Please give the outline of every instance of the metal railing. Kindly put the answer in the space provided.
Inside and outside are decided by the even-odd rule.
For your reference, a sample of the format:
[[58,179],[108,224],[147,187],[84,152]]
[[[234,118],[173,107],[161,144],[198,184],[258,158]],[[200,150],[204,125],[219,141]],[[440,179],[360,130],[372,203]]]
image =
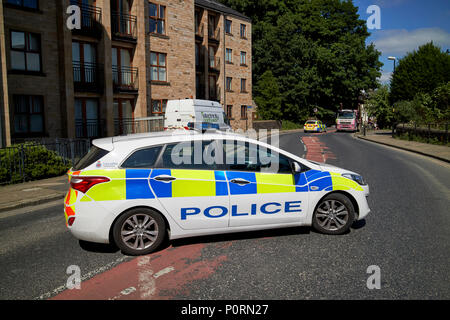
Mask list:
[[140,118],[134,119],[129,118],[119,119],[114,119],[114,123],[115,135],[123,135],[137,133],[141,133],[161,131],[164,129],[164,116],[157,116],[155,117]]
[[80,7],[81,15],[81,29],[73,29],[73,32],[81,34],[86,35],[100,36],[102,32],[101,26],[102,16],[102,9],[95,6],[85,4],[81,4],[75,0],[71,0],[71,5],[76,5]]
[[137,17],[133,15],[121,14],[116,12],[112,12],[111,14],[112,32],[113,36],[123,38],[127,38],[133,40],[137,40]]
[[99,92],[102,88],[101,76],[102,74],[102,65],[95,63],[89,63],[73,62],[73,70],[74,86],[74,90],[80,92],[88,91]]
[[431,142],[436,143],[449,144],[449,122],[435,123],[417,123],[413,122],[411,123],[403,123],[395,125],[395,136],[402,136],[411,140],[419,138],[424,142],[429,143]]
[[42,138],[29,140],[23,143],[0,149],[0,185],[15,183],[46,178],[54,176],[62,175],[88,151],[90,147],[90,141],[85,139]]
[[137,91],[139,88],[138,83],[138,68],[134,67],[123,67],[113,66],[112,68],[113,86],[115,91]]
[[84,120],[75,120],[75,132],[76,138],[81,138],[90,139],[99,138],[105,136],[105,124],[104,126],[105,121],[102,119],[88,119]]

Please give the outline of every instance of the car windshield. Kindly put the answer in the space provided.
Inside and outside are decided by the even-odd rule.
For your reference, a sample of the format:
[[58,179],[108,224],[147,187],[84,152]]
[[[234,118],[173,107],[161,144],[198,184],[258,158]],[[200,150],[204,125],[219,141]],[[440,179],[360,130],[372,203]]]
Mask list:
[[352,112],[338,112],[338,118],[351,119],[355,118],[354,117],[354,113]]

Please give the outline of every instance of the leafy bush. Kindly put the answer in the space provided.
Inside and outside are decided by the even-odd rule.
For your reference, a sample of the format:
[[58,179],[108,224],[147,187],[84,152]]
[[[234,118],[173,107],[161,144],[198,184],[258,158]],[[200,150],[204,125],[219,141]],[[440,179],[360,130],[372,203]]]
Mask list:
[[282,130],[286,130],[301,129],[303,128],[303,124],[299,124],[288,120],[283,120],[282,123]]
[[43,146],[27,143],[18,145],[14,145],[6,149],[0,149],[0,182],[9,182],[14,183],[21,182],[24,180],[37,180],[62,175],[69,169],[71,165],[70,161],[66,161],[65,165],[62,157],[58,156],[54,151],[49,150]]

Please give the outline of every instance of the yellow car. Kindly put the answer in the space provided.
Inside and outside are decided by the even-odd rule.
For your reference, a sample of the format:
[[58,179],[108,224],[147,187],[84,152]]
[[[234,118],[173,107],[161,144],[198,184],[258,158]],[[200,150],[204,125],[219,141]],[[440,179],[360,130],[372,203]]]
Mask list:
[[321,122],[322,121],[316,120],[308,120],[304,125],[304,132],[326,132],[326,125]]

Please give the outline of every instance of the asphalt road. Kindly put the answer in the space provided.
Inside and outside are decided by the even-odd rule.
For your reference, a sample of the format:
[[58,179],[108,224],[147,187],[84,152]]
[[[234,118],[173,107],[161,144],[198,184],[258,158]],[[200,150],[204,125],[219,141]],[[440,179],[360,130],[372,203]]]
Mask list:
[[[83,279],[82,288],[90,288],[89,284],[106,286],[122,276],[126,278],[126,273],[130,266],[160,262],[159,267],[170,266],[153,275],[161,276],[146,298],[205,299],[450,299],[450,165],[435,160],[356,139],[345,133],[330,133],[318,135],[294,133],[280,136],[280,147],[301,156],[306,156],[301,137],[317,137],[327,148],[327,162],[362,174],[371,187],[369,202],[372,212],[364,221],[355,224],[349,233],[341,236],[330,236],[319,234],[305,227],[176,240],[165,245],[165,249],[143,258],[126,257],[110,245],[80,245],[65,228],[62,201],[0,214],[0,299],[47,299],[63,291],[68,277],[66,270],[69,265],[79,265]],[[366,285],[368,277],[367,268],[373,265],[379,266],[381,274],[381,289],[369,290]],[[108,291],[103,298],[113,298],[107,288],[97,287],[97,291]],[[184,272],[177,276],[177,268]]]

